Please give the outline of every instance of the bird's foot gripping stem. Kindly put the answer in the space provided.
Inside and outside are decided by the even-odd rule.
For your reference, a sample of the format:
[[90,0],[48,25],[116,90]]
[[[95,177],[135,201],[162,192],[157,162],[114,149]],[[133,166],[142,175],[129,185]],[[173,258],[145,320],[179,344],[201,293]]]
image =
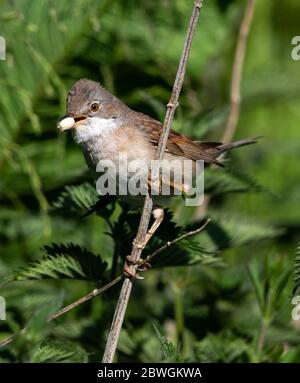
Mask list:
[[143,261],[145,260],[141,259],[137,260],[139,261],[134,261],[131,255],[127,255],[126,258],[123,271],[123,275],[130,278],[131,279],[144,279],[144,277],[140,276],[138,272],[143,272],[148,270],[151,266],[149,263]]
[[[142,272],[147,270],[151,267],[149,263],[146,262],[142,259],[135,261],[130,254],[126,258],[123,271],[123,275],[133,279],[144,279],[136,272],[138,271]],[[164,218],[164,212],[162,208],[157,207],[153,209],[152,213],[154,220],[153,224],[148,231],[144,239],[141,243],[137,243],[136,240],[133,243],[134,246],[141,250],[143,250],[158,228],[162,222]]]

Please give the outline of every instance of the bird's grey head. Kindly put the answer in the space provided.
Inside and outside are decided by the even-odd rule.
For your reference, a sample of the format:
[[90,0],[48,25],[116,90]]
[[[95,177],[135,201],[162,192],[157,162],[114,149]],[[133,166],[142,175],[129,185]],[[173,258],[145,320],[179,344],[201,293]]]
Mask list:
[[76,141],[82,143],[90,140],[108,131],[121,125],[122,121],[130,114],[130,109],[117,98],[110,93],[98,83],[94,81],[86,79],[81,79],[74,84],[68,93],[67,102],[67,115],[62,118],[57,127],[62,131],[70,129],[74,131]]
[[126,106],[97,82],[86,79],[81,79],[74,84],[68,93],[67,102],[67,114],[74,118],[87,117],[92,117],[96,116],[100,118],[117,118],[124,110]]

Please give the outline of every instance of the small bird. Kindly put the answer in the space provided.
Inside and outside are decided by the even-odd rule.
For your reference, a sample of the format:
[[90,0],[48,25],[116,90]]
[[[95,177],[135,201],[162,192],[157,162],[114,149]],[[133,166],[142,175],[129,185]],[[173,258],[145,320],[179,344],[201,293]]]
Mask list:
[[[75,83],[69,91],[67,98],[67,114],[58,122],[58,128],[62,131],[73,129],[75,142],[81,145],[88,167],[96,178],[97,173],[96,169],[99,161],[107,159],[117,164],[119,160],[119,153],[126,153],[128,161],[141,159],[149,164],[155,159],[156,151],[162,127],[162,123],[144,114],[131,109],[97,82],[86,79],[81,79]],[[203,160],[205,165],[214,164],[222,167],[221,157],[224,153],[234,148],[254,143],[255,140],[248,139],[226,144],[218,142],[206,142],[194,140],[171,129],[163,159],[170,160],[179,159],[179,162],[187,159],[192,161]],[[153,215],[155,221],[149,231],[149,235],[145,239],[143,248],[163,220],[163,209],[155,205]],[[138,196],[141,204],[144,200],[144,196]],[[171,187],[176,188],[177,184],[172,183]],[[184,191],[184,184],[181,190]]]

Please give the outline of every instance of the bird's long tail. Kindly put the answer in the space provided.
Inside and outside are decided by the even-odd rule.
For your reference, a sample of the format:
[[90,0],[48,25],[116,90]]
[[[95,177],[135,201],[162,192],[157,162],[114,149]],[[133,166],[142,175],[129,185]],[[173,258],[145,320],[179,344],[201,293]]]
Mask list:
[[206,147],[205,150],[207,154],[211,156],[213,160],[211,162],[216,164],[220,166],[224,166],[223,162],[222,164],[222,159],[225,153],[233,149],[244,146],[248,145],[255,144],[260,137],[255,137],[257,138],[249,139],[245,139],[229,143],[223,144],[224,143],[210,142],[206,142],[202,143],[202,148],[205,143]]
[[252,139],[245,139],[241,140],[226,144],[221,144],[215,148],[217,152],[216,154],[218,155],[236,148],[248,145],[257,143],[257,139],[259,138],[256,138]]

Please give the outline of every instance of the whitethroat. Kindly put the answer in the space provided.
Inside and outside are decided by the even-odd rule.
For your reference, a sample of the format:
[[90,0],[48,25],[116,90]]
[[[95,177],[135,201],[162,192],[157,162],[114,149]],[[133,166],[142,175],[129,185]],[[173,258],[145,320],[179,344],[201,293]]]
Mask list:
[[[71,129],[74,133],[74,140],[81,145],[88,167],[95,176],[97,175],[96,167],[99,162],[107,159],[118,165],[119,153],[126,153],[128,161],[137,160],[145,161],[149,165],[155,158],[158,142],[162,128],[162,123],[144,114],[131,109],[97,82],[86,79],[81,79],[74,84],[70,90],[67,99],[67,114],[58,122],[58,128],[62,131]],[[170,161],[177,159],[179,164],[186,159],[193,161],[202,160],[205,165],[214,164],[222,166],[222,155],[231,149],[254,143],[256,140],[248,139],[225,144],[218,142],[208,142],[195,140],[171,130],[169,136],[165,152],[164,159]],[[154,222],[142,245],[143,248],[163,220],[163,209],[157,206],[158,199],[156,199],[153,211]],[[145,197],[140,195],[133,197],[142,203]],[[170,187],[179,188],[170,180]],[[185,184],[180,188],[184,191]]]

